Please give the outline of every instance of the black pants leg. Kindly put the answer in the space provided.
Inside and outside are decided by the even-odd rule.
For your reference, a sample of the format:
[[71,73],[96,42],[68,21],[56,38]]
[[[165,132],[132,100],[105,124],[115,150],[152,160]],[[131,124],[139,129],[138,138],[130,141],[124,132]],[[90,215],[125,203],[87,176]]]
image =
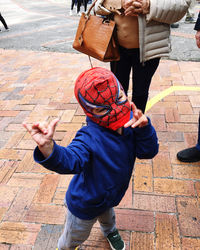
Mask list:
[[0,20],[2,23],[5,29],[8,29],[8,27],[5,20],[1,14],[0,15]]
[[75,0],[72,0],[71,5],[71,10],[73,10],[75,4]]
[[80,11],[81,6],[82,2],[82,0],[77,0],[77,13],[81,12]]
[[144,113],[148,97],[149,89],[152,78],[159,64],[160,58],[151,59],[143,64],[141,62],[140,64],[139,49],[127,49],[120,47],[120,61],[115,62],[111,62],[111,70],[116,76],[122,85],[126,94],[129,88],[130,76],[130,72],[132,68],[132,101],[134,102],[138,109],[141,109]]

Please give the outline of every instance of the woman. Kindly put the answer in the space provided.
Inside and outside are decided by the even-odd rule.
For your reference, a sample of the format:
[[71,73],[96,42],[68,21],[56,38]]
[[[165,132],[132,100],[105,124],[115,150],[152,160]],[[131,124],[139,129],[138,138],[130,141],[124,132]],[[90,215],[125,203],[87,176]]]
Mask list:
[[116,23],[118,40],[120,53],[120,60],[115,62],[111,62],[111,69],[123,86],[126,93],[128,92],[131,68],[132,70],[132,100],[136,105],[140,109],[144,112],[148,98],[148,94],[151,80],[159,64],[160,58],[168,56],[171,48],[170,41],[170,24],[177,22],[185,15],[190,4],[191,0],[129,0],[117,0],[97,0],[95,7],[96,13],[100,15],[112,15]]

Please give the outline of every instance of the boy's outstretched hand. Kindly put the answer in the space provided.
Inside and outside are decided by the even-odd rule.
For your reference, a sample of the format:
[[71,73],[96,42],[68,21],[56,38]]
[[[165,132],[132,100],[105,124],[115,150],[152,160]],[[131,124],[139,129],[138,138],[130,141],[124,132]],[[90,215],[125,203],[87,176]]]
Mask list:
[[44,122],[39,122],[35,123],[32,125],[28,125],[28,124],[24,122],[23,125],[25,129],[29,132],[33,139],[37,144],[39,149],[46,159],[51,153],[52,153],[54,144],[53,139],[53,137],[57,123],[58,123],[59,119],[54,119],[48,124]]
[[133,118],[124,125],[125,129],[126,128],[130,126],[133,128],[137,127],[137,126],[141,128],[142,127],[146,126],[148,124],[148,120],[146,116],[143,114],[141,110],[137,109],[134,103],[132,101],[131,103],[131,107],[133,114]]

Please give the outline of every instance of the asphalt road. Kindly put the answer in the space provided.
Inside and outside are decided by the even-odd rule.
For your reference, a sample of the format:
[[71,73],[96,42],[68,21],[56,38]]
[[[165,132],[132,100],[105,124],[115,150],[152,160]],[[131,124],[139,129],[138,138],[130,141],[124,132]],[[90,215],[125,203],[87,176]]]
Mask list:
[[[76,29],[79,19],[78,15],[69,16],[71,0],[0,0],[1,12],[10,28],[10,32],[0,32],[0,48],[7,49],[42,51],[46,51],[70,53],[78,53],[72,47],[72,43],[75,35]],[[176,29],[172,29],[172,34],[171,38],[172,42],[172,52],[170,55],[170,59],[188,61],[200,61],[200,50],[197,48],[194,37],[195,33],[194,29],[194,24],[185,24],[184,19],[180,21],[180,26]],[[200,5],[197,3],[196,10],[196,15],[197,15]],[[81,7],[81,11],[83,11],[83,7]]]

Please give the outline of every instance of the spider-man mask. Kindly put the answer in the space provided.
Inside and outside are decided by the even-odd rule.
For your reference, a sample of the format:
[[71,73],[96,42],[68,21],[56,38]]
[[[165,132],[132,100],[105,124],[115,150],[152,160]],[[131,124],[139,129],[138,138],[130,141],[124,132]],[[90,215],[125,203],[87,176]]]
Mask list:
[[[87,70],[80,74],[75,83],[75,90],[74,88],[76,98],[83,109],[86,115],[92,120],[102,126],[114,130],[116,130],[124,125],[130,118],[130,112],[131,108],[130,104],[128,100],[124,95],[124,91],[121,85],[117,79],[112,72],[103,68],[98,67]],[[93,112],[97,110],[101,112]]]

